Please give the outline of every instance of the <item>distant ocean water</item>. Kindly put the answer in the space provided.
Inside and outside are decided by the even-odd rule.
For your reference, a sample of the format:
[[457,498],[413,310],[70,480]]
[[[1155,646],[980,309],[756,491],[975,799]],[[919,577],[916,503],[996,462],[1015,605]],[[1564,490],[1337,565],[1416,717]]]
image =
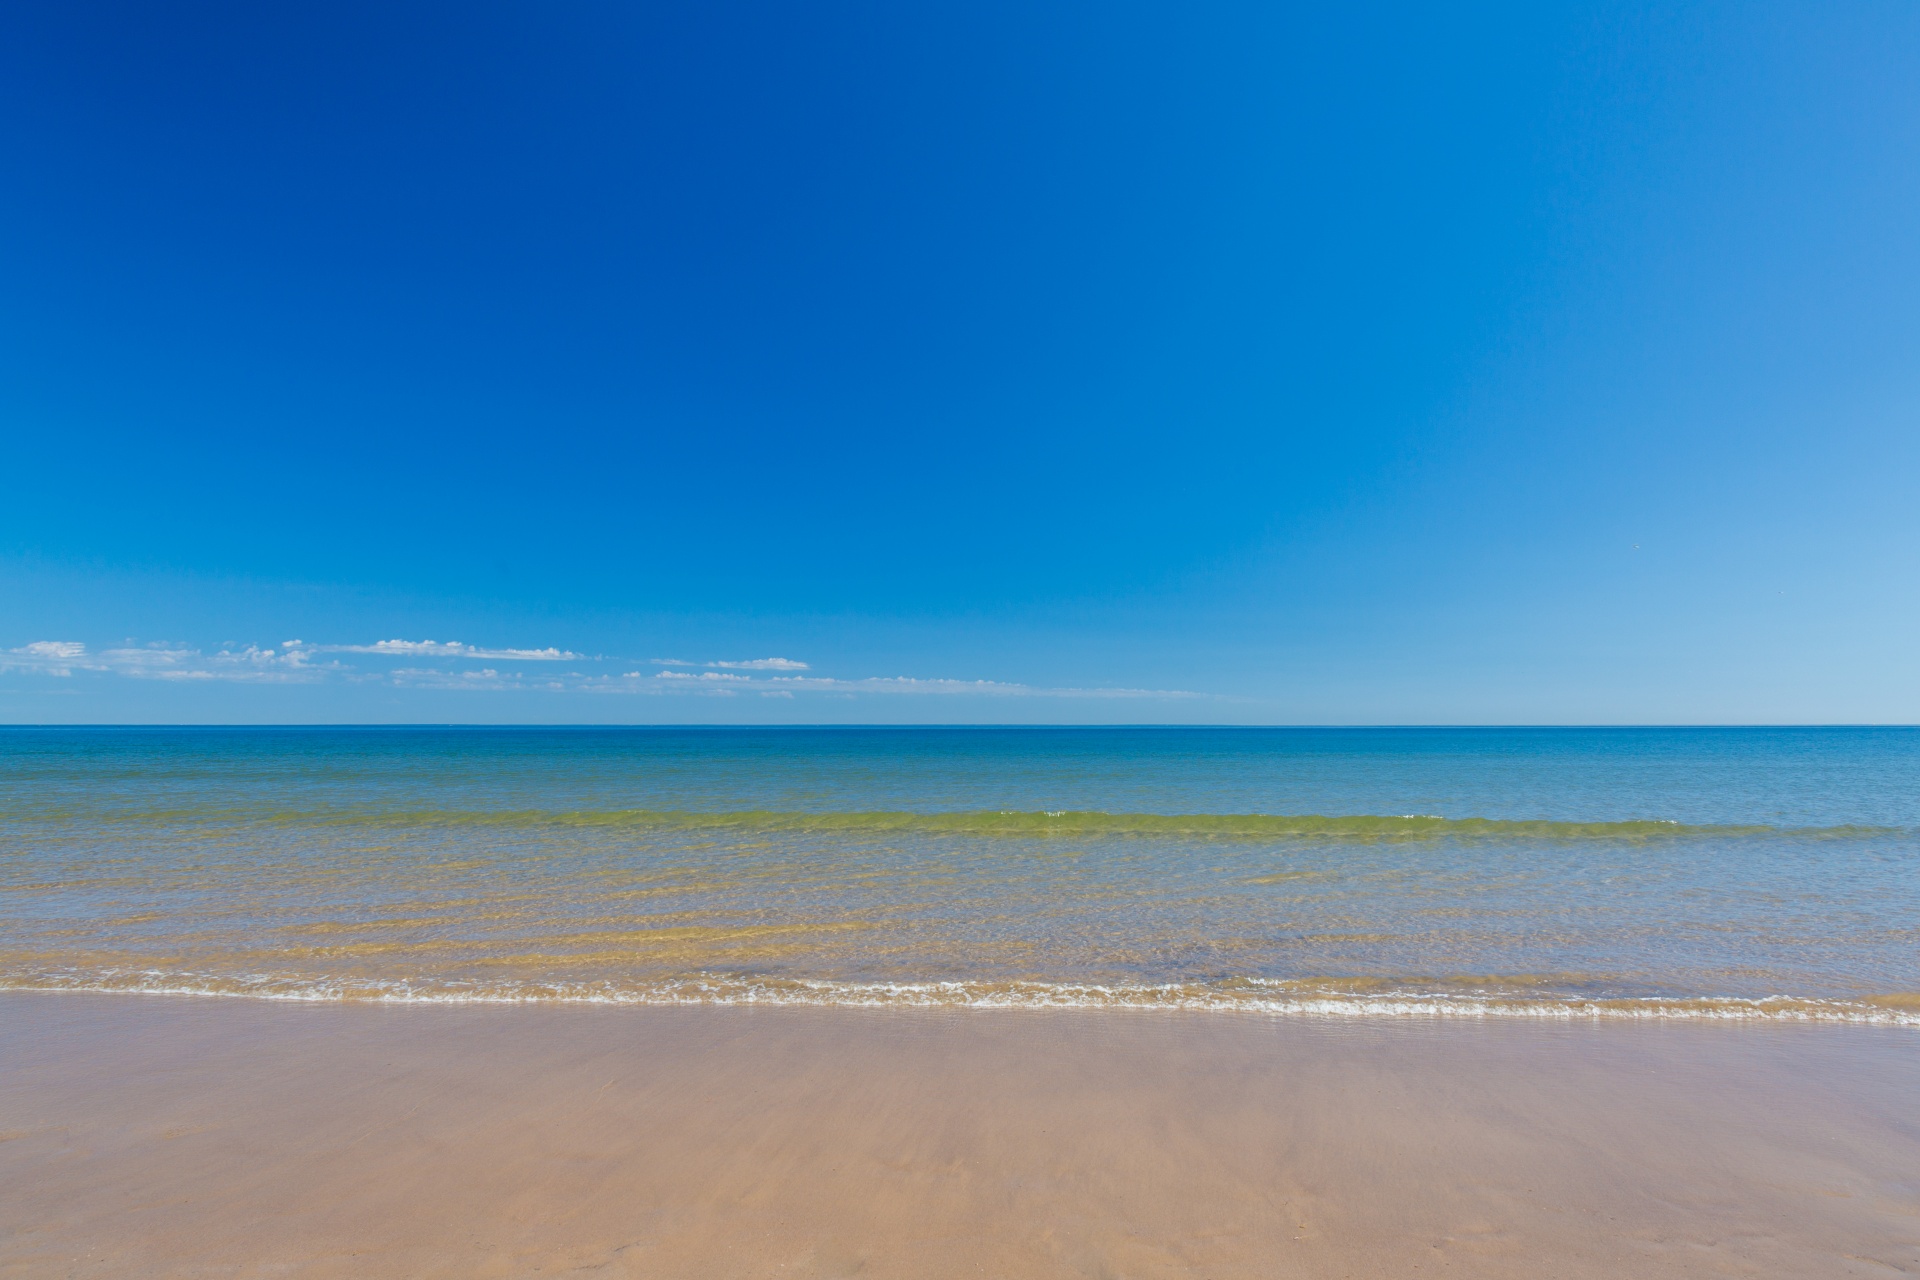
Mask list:
[[0,988],[166,992],[319,999],[1176,1007],[1316,1014],[1819,1019],[1920,1025],[1920,730],[1904,728],[1578,729],[26,729],[0,730]]

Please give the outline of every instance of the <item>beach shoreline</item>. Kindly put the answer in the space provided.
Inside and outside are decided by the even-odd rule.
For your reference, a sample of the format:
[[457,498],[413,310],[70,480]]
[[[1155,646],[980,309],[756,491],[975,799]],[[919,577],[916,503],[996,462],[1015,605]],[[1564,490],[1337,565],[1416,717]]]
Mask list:
[[1887,1275],[1920,1265],[1920,1125],[1907,1114],[1920,1090],[1920,1045],[1907,1028],[1282,1018],[1159,1011],[378,1005],[0,992],[0,1275],[523,1276],[570,1270],[607,1275],[1395,1276],[1434,1272],[1488,1276]]

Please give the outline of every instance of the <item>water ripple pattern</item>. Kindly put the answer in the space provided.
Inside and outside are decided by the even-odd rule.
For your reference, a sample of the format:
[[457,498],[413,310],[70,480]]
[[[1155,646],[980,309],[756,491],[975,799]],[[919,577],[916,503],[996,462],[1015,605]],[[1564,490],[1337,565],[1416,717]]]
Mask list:
[[1179,729],[355,730],[0,730],[0,986],[317,998],[1201,1008],[1319,1015],[1772,1018],[1920,1022],[1920,731],[1908,729],[1310,730]]

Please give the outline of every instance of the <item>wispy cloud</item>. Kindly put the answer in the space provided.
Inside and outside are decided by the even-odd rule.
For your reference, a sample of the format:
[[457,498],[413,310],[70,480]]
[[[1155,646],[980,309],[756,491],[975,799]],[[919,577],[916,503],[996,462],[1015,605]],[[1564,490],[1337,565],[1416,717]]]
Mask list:
[[744,660],[723,660],[704,662],[697,662],[674,658],[656,658],[648,660],[654,665],[673,667],[701,667],[714,669],[799,671],[811,669],[808,663],[782,657],[770,657]]
[[59,677],[70,677],[76,665],[85,667],[86,649],[82,643],[66,641],[36,641],[0,654],[0,669],[16,669],[35,670]]
[[790,697],[797,693],[869,694],[1073,698],[1200,698],[1210,696],[1186,691],[1107,687],[1051,687],[999,681],[904,677],[839,678],[820,676],[744,676],[731,673],[668,670],[650,674],[632,670],[617,678],[596,677],[583,680],[578,687],[585,692],[642,694],[679,693],[733,695],[745,692]]
[[[424,690],[662,695],[797,697],[866,695],[1011,698],[1184,699],[1208,696],[1180,690],[1103,687],[1049,687],[1002,681],[901,676],[839,677],[811,674],[807,663],[782,658],[695,662],[673,659],[648,659],[657,670],[631,670],[615,675],[605,669],[616,659],[590,658],[563,649],[486,649],[457,642],[386,640],[365,644],[319,644],[293,640],[275,646],[229,645],[207,650],[178,645],[125,646],[94,651],[79,641],[40,640],[0,652],[0,669],[66,679],[84,673],[169,681],[226,681],[291,684],[335,680]],[[407,665],[350,664],[324,654],[409,659]],[[511,664],[561,661],[580,664],[571,670],[536,672]],[[452,658],[490,665],[448,666],[419,664],[419,659]]]
[[349,653],[402,658],[441,657],[464,658],[485,661],[580,661],[584,655],[552,647],[537,649],[509,648],[484,648],[451,641],[389,639],[361,645],[310,645],[297,640],[287,642],[287,647],[318,653]]
[[532,690],[562,692],[568,690],[569,682],[563,679],[530,678],[517,671],[502,672],[494,667],[453,672],[421,668],[400,668],[387,673],[387,680],[398,687],[447,690],[498,691],[517,691]]
[[789,689],[864,693],[1014,697],[1079,698],[1196,698],[1208,696],[1187,691],[1110,687],[1053,687],[994,681],[904,677],[873,677],[850,679],[819,677],[771,677],[765,683]]
[[70,678],[76,672],[94,672],[163,680],[216,680],[282,683],[311,682],[341,669],[337,663],[315,664],[306,650],[249,645],[205,651],[189,647],[160,645],[111,648],[94,652],[78,641],[37,641],[0,653],[0,669],[33,671],[60,678]]

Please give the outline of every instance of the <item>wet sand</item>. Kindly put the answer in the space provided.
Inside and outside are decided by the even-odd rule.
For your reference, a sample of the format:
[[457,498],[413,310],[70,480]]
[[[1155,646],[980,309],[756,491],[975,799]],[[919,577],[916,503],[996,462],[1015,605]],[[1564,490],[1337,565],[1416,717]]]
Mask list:
[[1835,1027],[1339,1021],[1171,1013],[289,1005],[233,999],[0,994],[0,1276],[670,1276],[1343,1277],[1892,1276],[1920,1269],[1920,1036],[1909,1030]]

